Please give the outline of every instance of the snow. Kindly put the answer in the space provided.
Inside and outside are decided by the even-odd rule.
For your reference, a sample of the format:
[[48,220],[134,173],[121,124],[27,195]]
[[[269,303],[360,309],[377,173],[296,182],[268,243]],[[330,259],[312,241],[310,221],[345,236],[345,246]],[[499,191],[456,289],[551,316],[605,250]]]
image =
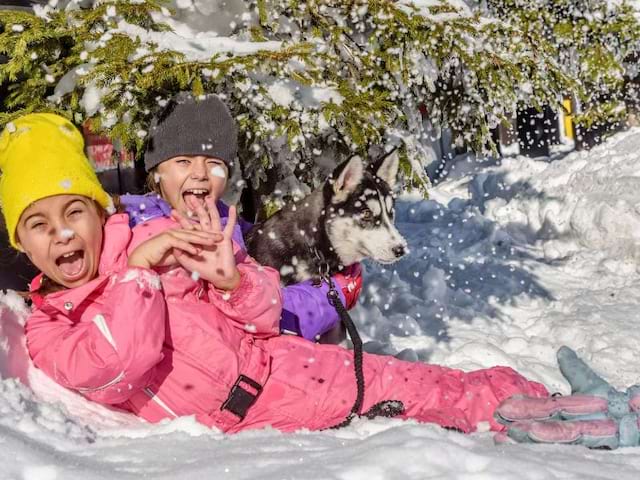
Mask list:
[[60,234],[61,238],[65,239],[69,239],[73,238],[76,234],[75,233],[72,229],[69,229],[65,228],[60,231]]
[[216,33],[208,32],[193,33],[189,31],[171,32],[153,32],[120,20],[116,29],[110,30],[111,34],[120,33],[125,34],[133,38],[138,38],[144,44],[155,43],[159,51],[170,50],[179,51],[184,54],[186,59],[190,61],[209,61],[214,53],[227,53],[236,56],[248,55],[260,51],[276,51],[282,49],[282,43],[274,41],[260,42],[252,42],[236,40],[226,37],[218,37]]
[[[449,166],[447,176],[431,189],[429,201],[406,194],[397,202],[397,222],[412,252],[392,267],[365,263],[364,289],[353,315],[364,337],[391,351],[410,349],[422,360],[469,370],[498,364],[511,366],[531,378],[545,383],[551,391],[569,391],[555,364],[555,350],[564,343],[574,348],[615,386],[624,387],[638,381],[637,351],[640,344],[640,268],[640,129],[623,132],[590,152],[571,152],[552,160],[511,157],[498,161],[478,162],[465,155]],[[495,445],[489,431],[465,436],[430,425],[394,419],[358,420],[342,430],[285,434],[269,429],[228,436],[201,426],[191,416],[154,425],[91,403],[53,383],[28,363],[21,331],[27,310],[21,298],[12,292],[0,296],[0,429],[2,478],[38,479],[185,478],[281,479],[288,478],[371,480],[396,478],[535,479],[562,478],[635,480],[640,466],[640,448],[628,448],[611,452],[556,445]]]
[[212,168],[210,172],[212,176],[220,178],[226,178],[226,171],[220,166],[217,165]]
[[80,100],[80,104],[83,109],[86,112],[87,118],[92,116],[102,107],[101,100],[102,97],[107,90],[98,88],[95,84],[89,84],[85,89],[82,97]]
[[[68,94],[72,92],[76,87],[79,75],[80,66],[78,69],[74,69],[70,70],[62,76],[56,85],[54,89],[54,93],[46,99],[52,102],[59,102],[63,96]],[[48,82],[52,83],[55,79],[51,74],[51,80],[47,79]]]

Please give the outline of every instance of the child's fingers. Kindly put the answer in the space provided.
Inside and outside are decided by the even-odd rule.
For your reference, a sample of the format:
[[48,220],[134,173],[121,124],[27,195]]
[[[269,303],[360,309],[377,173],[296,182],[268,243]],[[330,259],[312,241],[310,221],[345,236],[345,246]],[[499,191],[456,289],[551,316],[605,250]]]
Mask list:
[[216,202],[212,196],[206,196],[205,200],[211,224],[211,228],[216,231],[222,231],[221,225],[221,221]]
[[215,244],[221,241],[223,237],[222,234],[215,234],[205,232],[193,231],[174,231],[174,235],[171,237],[170,246],[174,249],[180,249],[192,255],[198,255],[203,251],[203,247],[214,247]]
[[180,224],[180,227],[186,230],[195,230],[195,225],[185,218],[181,213],[176,210],[171,210],[171,216],[174,220]]
[[169,231],[171,235],[191,243],[195,243],[201,245],[211,246],[220,241],[224,238],[221,232],[207,232],[200,230],[195,230],[175,229]]
[[211,220],[210,215],[204,207],[204,206],[197,202],[191,201],[193,206],[197,216],[198,216],[198,220],[202,229],[207,230],[211,230]]
[[188,207],[191,208],[190,213],[194,213],[197,218],[197,222],[202,228],[206,222],[206,220],[202,218],[203,216],[201,207],[198,201],[193,198],[189,197],[187,200]]
[[229,208],[229,214],[226,226],[225,225],[224,234],[225,238],[231,238],[235,226],[237,221],[237,209],[235,205],[231,205]]
[[180,224],[181,228],[188,230],[197,230],[200,226],[191,221],[185,216],[175,209],[171,211],[171,217]]
[[174,251],[175,252],[181,250],[192,255],[198,255],[201,250],[190,242],[177,237],[171,237],[170,244]]

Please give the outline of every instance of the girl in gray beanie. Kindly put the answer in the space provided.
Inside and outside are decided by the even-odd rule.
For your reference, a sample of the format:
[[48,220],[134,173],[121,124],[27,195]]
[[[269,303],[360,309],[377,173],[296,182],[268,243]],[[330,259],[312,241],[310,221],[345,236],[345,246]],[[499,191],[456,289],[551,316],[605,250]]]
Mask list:
[[219,159],[225,163],[229,169],[233,166],[237,152],[237,127],[226,105],[216,95],[210,95],[200,100],[194,99],[191,94],[183,92],[170,100],[161,113],[153,119],[144,158],[145,169],[148,173],[164,161],[177,156],[202,155]]
[[[223,228],[227,224],[229,209],[220,199],[225,189],[227,180],[236,163],[237,145],[237,127],[226,105],[216,96],[208,96],[201,100],[194,99],[189,93],[181,93],[169,102],[158,116],[151,123],[147,148],[144,156],[145,168],[148,172],[147,187],[151,193],[147,195],[124,195],[119,199],[129,215],[131,227],[158,217],[169,217],[173,208],[186,217],[194,210],[212,205],[210,197],[215,201]],[[282,288],[283,312],[280,326],[282,331],[314,340],[338,324],[339,317],[335,309],[328,303],[326,286],[317,289],[308,281]],[[361,285],[360,268],[336,275],[333,279],[335,284],[340,286],[341,301],[350,308],[355,305]],[[234,242],[245,251],[244,236],[253,226],[239,218],[232,235]]]

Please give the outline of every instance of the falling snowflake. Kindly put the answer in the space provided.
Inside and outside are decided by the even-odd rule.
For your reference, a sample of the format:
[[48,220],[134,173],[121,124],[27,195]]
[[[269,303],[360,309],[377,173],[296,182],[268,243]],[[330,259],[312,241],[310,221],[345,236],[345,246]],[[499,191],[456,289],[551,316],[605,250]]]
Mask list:
[[210,172],[212,176],[220,178],[226,178],[226,172],[221,166],[217,165],[212,168]]
[[291,265],[283,265],[280,269],[279,271],[282,278],[283,277],[292,274],[296,271],[295,270]]
[[60,234],[61,238],[66,239],[70,239],[74,237],[75,236],[75,232],[73,230],[69,229],[62,229],[60,232]]
[[116,210],[115,206],[111,197],[109,197],[108,202],[108,204],[105,210],[106,210],[109,215],[111,215],[115,214],[117,210]]

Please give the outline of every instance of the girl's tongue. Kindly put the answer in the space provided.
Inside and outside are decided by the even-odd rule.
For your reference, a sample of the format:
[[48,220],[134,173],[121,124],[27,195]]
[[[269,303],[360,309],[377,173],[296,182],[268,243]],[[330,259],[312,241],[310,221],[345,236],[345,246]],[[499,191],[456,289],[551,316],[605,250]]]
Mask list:
[[81,249],[72,253],[61,256],[56,262],[60,270],[66,278],[72,278],[78,275],[82,271],[84,264],[84,253]]
[[188,190],[183,193],[183,198],[187,206],[193,206],[198,205],[205,206],[205,199],[208,194],[208,191],[192,190]]

